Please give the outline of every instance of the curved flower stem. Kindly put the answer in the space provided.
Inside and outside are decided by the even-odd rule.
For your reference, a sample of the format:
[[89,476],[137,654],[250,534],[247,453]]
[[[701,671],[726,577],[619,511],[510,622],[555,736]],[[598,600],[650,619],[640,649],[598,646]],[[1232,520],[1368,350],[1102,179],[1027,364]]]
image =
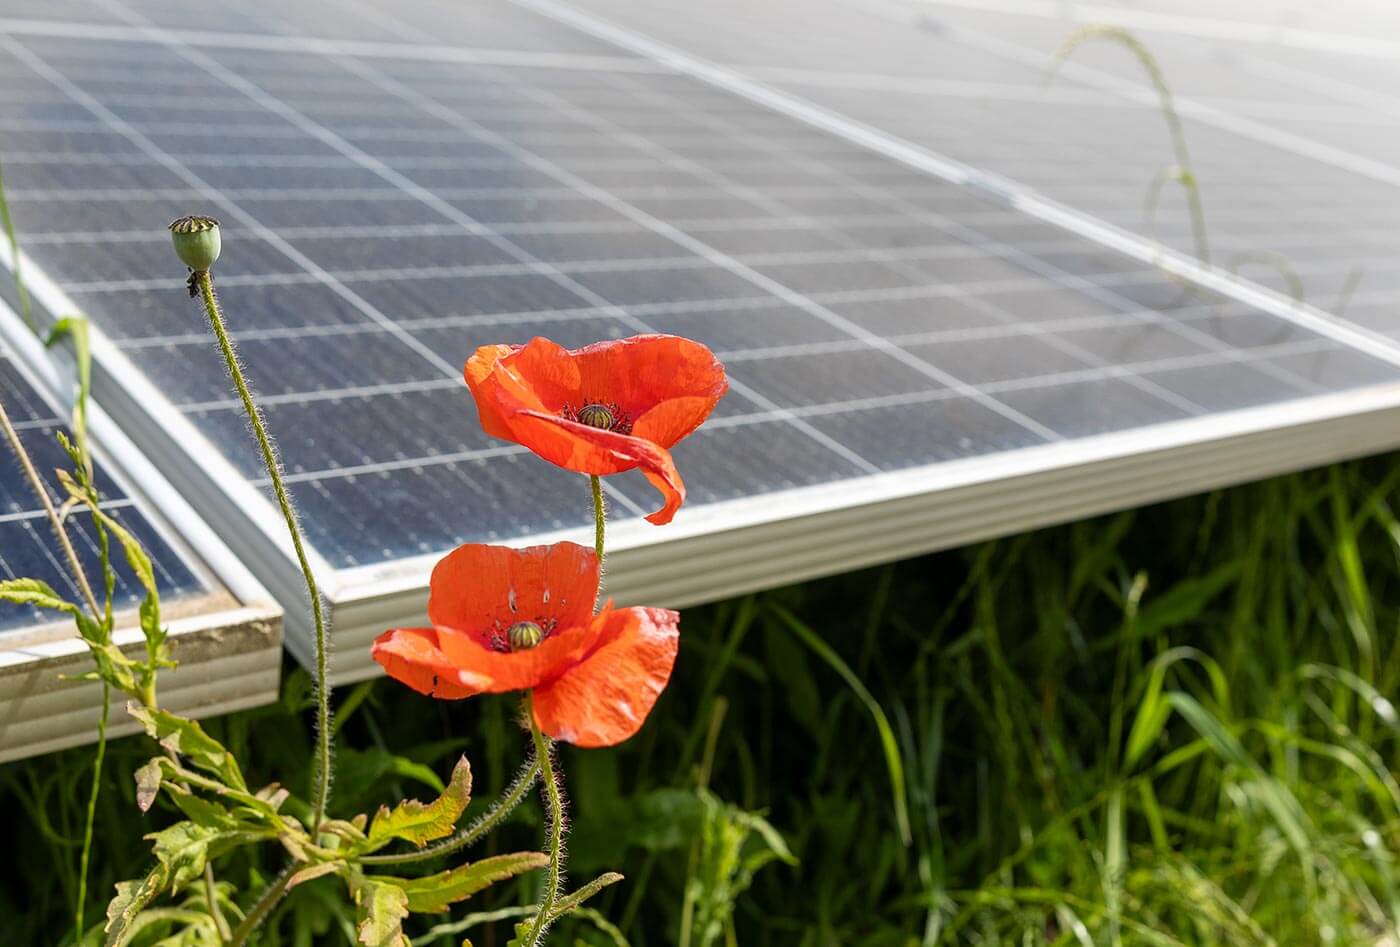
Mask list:
[[520,803],[532,787],[541,770],[539,759],[535,758],[522,768],[515,779],[485,813],[465,829],[448,839],[418,851],[381,855],[364,855],[358,860],[364,864],[401,864],[417,862],[448,854],[473,844],[503,821]]
[[316,725],[317,747],[317,770],[313,801],[312,837],[315,837],[324,818],[330,790],[332,759],[328,672],[328,644],[321,597],[305,551],[300,528],[286,491],[274,448],[245,379],[231,340],[227,332],[209,272],[205,270],[197,274],[197,283],[213,330],[259,445],[279,506],[288,529],[310,598],[315,628],[317,716]]
[[527,695],[524,706],[542,773],[549,820],[549,862],[546,884],[530,929],[523,943],[525,947],[536,947],[550,919],[558,899],[562,870],[564,823],[563,800],[558,777],[552,757],[551,742],[541,731],[533,713],[533,692]]

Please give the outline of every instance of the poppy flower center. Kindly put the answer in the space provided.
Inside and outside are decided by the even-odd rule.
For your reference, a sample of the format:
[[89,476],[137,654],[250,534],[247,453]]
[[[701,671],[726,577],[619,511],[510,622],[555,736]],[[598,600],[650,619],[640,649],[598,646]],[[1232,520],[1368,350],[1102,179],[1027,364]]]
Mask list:
[[616,421],[612,410],[606,405],[594,403],[586,405],[579,410],[577,418],[580,423],[593,427],[605,430],[611,429]]
[[616,403],[597,401],[586,401],[582,407],[576,409],[571,405],[565,405],[561,413],[564,418],[596,429],[614,432],[626,435],[631,433],[632,425]]
[[520,621],[511,625],[507,632],[510,650],[515,651],[527,650],[536,647],[545,637],[544,629],[539,624],[529,621]]

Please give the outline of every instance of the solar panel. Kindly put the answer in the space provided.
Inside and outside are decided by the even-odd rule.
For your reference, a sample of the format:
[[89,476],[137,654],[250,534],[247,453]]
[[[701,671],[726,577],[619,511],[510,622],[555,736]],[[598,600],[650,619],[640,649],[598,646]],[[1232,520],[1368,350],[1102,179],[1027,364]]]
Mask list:
[[[676,525],[662,531],[636,521],[655,499],[640,476],[606,481],[617,519],[609,591],[621,598],[687,603],[1379,449],[1395,443],[1400,355],[1389,346],[1239,282],[1179,265],[1101,225],[796,100],[736,72],[534,0],[458,12],[452,4],[400,3],[390,17],[365,5],[240,6],[208,29],[182,4],[104,4],[119,15],[43,23],[41,9],[11,2],[0,22],[0,75],[23,91],[0,102],[11,203],[47,310],[88,312],[98,327],[94,384],[110,409],[298,619],[300,587],[256,457],[161,225],[182,212],[221,217],[225,249],[216,272],[231,324],[263,402],[335,612],[337,677],[369,674],[368,637],[423,612],[426,571],[439,553],[461,540],[521,541],[580,535],[590,516],[584,482],[482,434],[460,380],[461,363],[477,345],[547,335],[567,346],[650,331],[682,332],[717,349],[734,384],[713,420],[674,451],[692,495]],[[308,630],[294,623],[288,644],[305,659]]]
[[[1206,5],[1195,11],[1178,4],[1054,4],[1023,0],[822,0],[816,3],[635,4],[628,0],[582,0],[582,8],[740,70],[748,75],[917,145],[1016,181],[1133,232],[1146,232],[1189,254],[1197,252],[1187,208],[1175,186],[1166,186],[1151,224],[1144,207],[1151,182],[1176,159],[1154,89],[1139,62],[1109,42],[1083,45],[1047,84],[1055,52],[1072,33],[1088,23],[1115,23],[1133,29],[1161,65],[1185,127],[1192,162],[1203,190],[1212,261],[1286,294],[1301,293],[1308,302],[1391,338],[1400,337],[1400,276],[1391,253],[1400,203],[1400,97],[1396,96],[1400,28],[1379,6],[1330,6],[1321,22],[1307,4]],[[800,16],[804,30],[783,28]]]
[[[201,716],[266,702],[276,697],[280,662],[280,609],[206,528],[192,548],[154,506],[157,497],[164,514],[182,517],[188,530],[194,515],[152,469],[147,468],[99,407],[93,406],[89,425],[99,461],[94,467],[105,510],[141,541],[150,556],[170,634],[171,652],[181,666],[161,676],[166,705]],[[0,610],[0,762],[91,740],[102,691],[97,683],[67,679],[91,669],[91,661],[69,622],[48,612],[8,605]],[[52,470],[71,466],[54,438],[65,426],[54,406],[60,371],[12,311],[0,304],[0,398],[37,470],[54,491]],[[7,444],[0,452],[0,578],[37,577],[71,600],[82,600],[66,561],[61,559],[45,512]],[[129,648],[141,647],[135,614],[143,593],[119,551],[114,552],[116,643]],[[77,556],[95,589],[102,589],[97,540],[89,515],[80,507],[65,516],[66,529]],[[113,719],[116,734],[137,729],[119,708]],[[107,461],[116,455],[135,465],[133,470]],[[132,491],[129,478],[139,479],[141,491]],[[55,492],[51,499],[59,506],[64,499]]]

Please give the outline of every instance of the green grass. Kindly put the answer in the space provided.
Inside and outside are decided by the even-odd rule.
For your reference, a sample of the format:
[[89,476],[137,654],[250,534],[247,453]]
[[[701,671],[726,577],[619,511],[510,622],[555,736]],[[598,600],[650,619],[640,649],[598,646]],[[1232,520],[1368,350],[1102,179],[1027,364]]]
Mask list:
[[[1400,687],[1400,535],[1392,457],[1281,479],[687,611],[677,675],[642,734],[616,751],[566,752],[575,881],[612,867],[629,876],[592,902],[601,914],[560,928],[555,943],[658,945],[1169,944],[1376,944],[1400,929]],[[458,752],[471,757],[483,799],[508,780],[526,747],[505,700],[434,703],[386,682],[342,690],[336,726],[343,759],[332,810],[350,811],[413,792],[445,775]],[[0,767],[0,798],[12,819],[0,903],[12,944],[60,944],[68,934],[90,749]],[[133,738],[111,744],[88,914],[99,917],[112,883],[142,870],[148,849],[137,837],[172,818],[169,812],[137,813],[131,774],[150,751]],[[253,772],[309,775],[309,686],[297,672],[278,706],[236,715],[215,725]],[[346,907],[314,881],[287,901],[263,944],[348,944]],[[532,880],[444,918],[421,945],[503,945],[509,922],[489,923],[490,912],[530,897]],[[493,845],[532,844],[540,815],[532,802]],[[280,865],[241,863],[222,876],[274,872]]]

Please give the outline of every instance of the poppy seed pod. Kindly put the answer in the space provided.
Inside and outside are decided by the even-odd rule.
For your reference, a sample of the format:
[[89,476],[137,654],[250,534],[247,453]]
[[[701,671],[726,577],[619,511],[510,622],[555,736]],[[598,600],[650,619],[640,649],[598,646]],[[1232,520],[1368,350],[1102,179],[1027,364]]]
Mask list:
[[181,217],[173,221],[169,226],[175,250],[180,259],[195,273],[207,271],[218,258],[221,250],[221,239],[218,221],[212,217],[195,215]]
[[529,621],[521,621],[514,624],[509,628],[508,633],[509,644],[512,651],[526,650],[536,646],[544,639],[544,631],[539,624]]

